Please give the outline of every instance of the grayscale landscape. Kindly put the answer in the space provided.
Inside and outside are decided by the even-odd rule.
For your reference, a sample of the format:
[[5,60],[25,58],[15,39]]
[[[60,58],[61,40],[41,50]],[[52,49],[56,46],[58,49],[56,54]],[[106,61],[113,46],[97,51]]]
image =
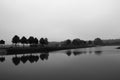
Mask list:
[[120,0],[0,0],[0,80],[120,80],[120,34]]

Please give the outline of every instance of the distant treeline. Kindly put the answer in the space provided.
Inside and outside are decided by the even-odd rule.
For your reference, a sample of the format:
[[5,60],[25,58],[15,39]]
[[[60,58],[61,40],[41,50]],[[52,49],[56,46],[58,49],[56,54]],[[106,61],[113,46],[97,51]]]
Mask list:
[[[68,39],[64,41],[58,42],[50,42],[49,43],[48,38],[41,38],[39,39],[35,37],[31,36],[27,39],[25,36],[21,37],[21,38],[17,35],[16,35],[12,38],[11,42],[16,46],[20,44],[23,44],[23,47],[28,44],[32,47],[39,46],[52,46],[50,47],[54,46],[59,47],[70,46],[68,47],[72,46],[70,47],[77,46],[94,46],[101,45],[99,46],[106,45],[120,45],[120,39],[103,40],[100,38],[96,38],[93,40],[87,40],[89,41],[82,40],[78,38],[72,40]],[[0,44],[4,45],[5,43],[5,41],[4,40],[0,40]]]
[[[27,39],[24,35],[21,39],[19,36],[15,35],[12,39],[12,43],[16,45],[20,43],[24,45],[23,46],[26,44],[30,44],[30,46],[40,45],[44,46],[49,44],[48,39],[49,38],[41,38],[39,39],[35,37],[31,36]],[[58,46],[81,46],[94,45],[103,45],[103,43],[101,39],[99,38],[97,38],[93,41],[89,41],[81,40],[78,38],[72,40],[68,39],[59,43]]]
[[104,45],[120,45],[120,39],[109,39],[107,40],[102,40]]
[[[48,38],[41,38],[39,39],[35,37],[31,36],[27,39],[24,35],[21,39],[19,36],[15,35],[12,39],[12,42],[15,46],[20,43],[24,45],[23,46],[26,44],[28,44],[32,47],[33,45],[33,47],[38,46],[51,46],[52,47],[50,43],[52,43],[48,41]],[[78,46],[82,47],[83,46],[88,46],[99,45],[103,45],[103,41],[99,38],[97,38],[93,41],[89,40],[89,41],[82,40],[78,38],[72,40],[68,39],[67,40],[57,43],[59,44],[52,45],[58,47],[63,47],[67,46],[71,47]]]

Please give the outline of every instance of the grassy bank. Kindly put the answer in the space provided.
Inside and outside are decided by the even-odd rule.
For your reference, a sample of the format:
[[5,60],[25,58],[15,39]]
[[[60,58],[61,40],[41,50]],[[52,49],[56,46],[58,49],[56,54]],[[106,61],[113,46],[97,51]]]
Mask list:
[[77,46],[71,47],[67,46],[65,47],[16,47],[10,48],[6,48],[7,54],[19,54],[32,53],[44,52],[48,53],[47,52],[61,50],[72,49],[81,48],[94,47],[92,46]]

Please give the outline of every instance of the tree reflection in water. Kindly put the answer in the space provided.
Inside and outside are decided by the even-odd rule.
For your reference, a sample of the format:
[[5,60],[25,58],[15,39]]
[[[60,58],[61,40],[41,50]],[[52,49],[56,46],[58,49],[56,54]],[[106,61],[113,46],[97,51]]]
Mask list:
[[42,53],[40,56],[41,60],[48,60],[49,54],[47,53]]
[[5,57],[0,57],[0,62],[4,62],[5,61]]
[[99,55],[103,54],[102,53],[102,48],[103,47],[99,46],[94,48],[95,50],[94,49],[94,54]]
[[39,59],[44,60],[48,60],[49,54],[50,53],[42,53],[41,52],[40,57],[37,55],[29,54],[31,55],[24,55],[20,57],[17,56],[17,55],[14,57],[12,59],[13,62],[16,66],[20,64],[21,61],[24,65],[28,60],[30,63],[38,62]]
[[21,58],[21,60],[23,63],[24,65],[26,63],[28,59],[26,55],[25,57],[24,54]]
[[83,54],[87,54],[85,53],[91,54],[93,51],[93,55],[95,53],[97,55],[101,55],[102,54],[102,50],[90,51],[79,51],[75,50],[77,51],[71,51],[69,50],[64,53],[68,56],[71,56],[73,54],[75,56],[77,56]]
[[94,53],[97,55],[101,55],[102,53],[102,51],[95,51]]
[[66,54],[69,56],[71,56],[72,52],[70,51],[66,51]]
[[28,61],[29,59],[30,63],[34,63],[34,55],[30,55],[29,57],[28,55]]
[[74,56],[76,56],[84,53],[81,51],[73,51]]
[[69,56],[71,56],[73,54],[75,56],[82,54],[85,54],[87,52],[85,51],[72,51],[68,50],[67,52],[66,50],[66,54]]
[[15,57],[12,58],[13,63],[17,66],[18,64],[19,66],[20,61],[20,57],[15,56]]
[[[40,55],[36,55],[30,54],[31,55],[26,55],[22,54],[24,55],[20,57],[19,58],[16,54],[15,57],[12,58],[12,62],[13,62],[15,66],[16,64],[16,66],[20,64],[21,61],[24,65],[28,60],[30,63],[34,63],[39,61],[39,59],[43,60],[41,61],[48,60],[49,55],[48,51],[47,53],[41,53]],[[90,52],[91,53],[90,51],[86,52],[88,51],[84,51],[74,50],[75,51],[68,50],[67,52],[66,50],[66,55],[69,56],[71,56],[73,54],[75,56],[82,55],[80,54],[85,54]],[[96,50],[93,52],[97,55],[99,55],[103,52],[100,50]],[[0,57],[0,62],[4,62],[5,61],[5,57]]]

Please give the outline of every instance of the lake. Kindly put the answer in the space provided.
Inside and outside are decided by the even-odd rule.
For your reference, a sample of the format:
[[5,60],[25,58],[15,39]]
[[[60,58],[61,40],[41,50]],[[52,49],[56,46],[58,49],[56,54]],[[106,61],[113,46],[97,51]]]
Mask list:
[[0,58],[0,80],[120,80],[120,49],[114,49],[119,46],[105,46],[101,47],[86,48],[78,49],[74,49],[57,51],[46,53],[39,53],[31,54],[33,53],[28,54],[14,55],[1,55]]

